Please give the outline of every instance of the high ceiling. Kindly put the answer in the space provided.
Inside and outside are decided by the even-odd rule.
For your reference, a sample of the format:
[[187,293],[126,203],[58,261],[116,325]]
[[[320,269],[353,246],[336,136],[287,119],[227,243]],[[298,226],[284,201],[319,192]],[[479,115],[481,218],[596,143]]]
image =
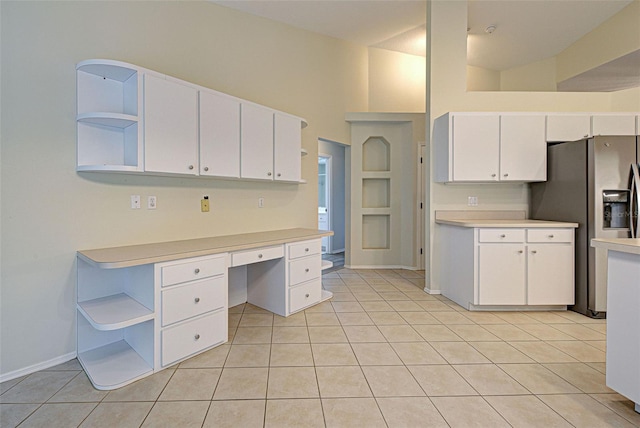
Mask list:
[[[634,0],[468,0],[468,64],[496,71],[506,70],[555,56],[631,3]],[[220,5],[291,25],[295,27],[364,45],[424,56],[426,47],[426,0],[210,0]],[[634,79],[640,79],[640,62],[631,62],[631,69],[637,68]],[[496,28],[491,32],[485,31],[492,26]],[[608,72],[606,66],[599,74]]]

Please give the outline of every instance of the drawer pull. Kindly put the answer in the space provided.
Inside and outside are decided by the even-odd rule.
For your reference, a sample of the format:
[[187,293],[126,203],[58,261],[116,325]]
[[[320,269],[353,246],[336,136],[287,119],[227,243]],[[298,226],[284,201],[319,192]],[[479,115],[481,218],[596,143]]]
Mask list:
[[553,236],[555,235],[551,234],[547,236],[551,239],[555,237]]
[[491,174],[491,177],[496,177],[496,174]]
[[270,176],[273,174],[270,172],[268,172],[267,175]]
[[538,252],[536,250],[532,250],[531,252],[532,254],[536,254]]
[[193,165],[189,165],[188,168],[189,170],[193,170],[194,168],[194,166]]
[[197,267],[194,271],[195,274],[199,274],[200,273],[200,269],[198,268]]
[[504,238],[507,236],[505,234],[501,234],[500,237],[500,238]]
[[258,258],[260,259],[263,258],[263,254],[258,254]]
[[305,298],[309,298],[310,296],[310,295],[308,292],[306,295],[305,293]]
[[200,302],[200,298],[198,297],[197,296],[194,300],[195,303],[199,303]]
[[309,268],[306,268],[305,271],[305,273],[308,273],[309,272]]
[[204,171],[206,172],[210,170],[209,169],[208,167],[204,167]]
[[200,335],[199,334],[195,334],[194,338],[195,340],[199,340],[200,339]]
[[518,254],[522,254],[523,252],[523,250],[519,250],[518,253]]
[[510,174],[506,173],[505,172],[504,177],[508,177],[508,175]]

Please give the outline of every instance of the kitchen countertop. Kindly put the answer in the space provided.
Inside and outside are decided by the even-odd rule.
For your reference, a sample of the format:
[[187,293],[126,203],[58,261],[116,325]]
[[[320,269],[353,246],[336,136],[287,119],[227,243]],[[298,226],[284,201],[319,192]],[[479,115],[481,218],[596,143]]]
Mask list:
[[600,238],[596,239],[592,239],[591,244],[592,247],[627,253],[640,255],[640,239],[638,238],[635,239],[631,238],[617,238],[607,239]]
[[579,224],[570,222],[564,222],[537,220],[523,219],[450,219],[442,218],[440,219],[436,219],[436,224],[442,224],[461,227],[472,228],[490,227],[491,228],[577,228]]
[[194,257],[256,248],[324,237],[333,235],[333,231],[297,228],[291,229],[279,230],[202,238],[137,245],[78,251],[78,255],[84,260],[97,267],[105,269],[128,267]]

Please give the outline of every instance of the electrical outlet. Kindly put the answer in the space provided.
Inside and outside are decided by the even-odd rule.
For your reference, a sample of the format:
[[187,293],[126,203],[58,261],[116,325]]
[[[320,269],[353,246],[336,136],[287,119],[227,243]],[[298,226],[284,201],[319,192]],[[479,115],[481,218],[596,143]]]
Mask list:
[[258,206],[259,208],[263,208],[264,206],[264,198],[260,197],[259,199],[258,197]]
[[148,200],[147,209],[153,210],[157,208],[157,200],[156,196],[148,196]]
[[202,200],[201,198],[201,212],[209,212],[210,210],[209,198],[208,196],[204,196]]
[[469,196],[468,199],[468,206],[478,206],[478,197],[476,196]]
[[130,197],[131,209],[140,209],[141,207],[141,200],[140,195],[131,195]]

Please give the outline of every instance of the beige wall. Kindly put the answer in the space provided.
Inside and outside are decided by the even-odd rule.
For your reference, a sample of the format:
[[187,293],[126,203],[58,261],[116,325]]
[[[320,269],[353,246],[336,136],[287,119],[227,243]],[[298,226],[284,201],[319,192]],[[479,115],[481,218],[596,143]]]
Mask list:
[[466,85],[467,91],[500,91],[500,72],[479,67],[467,65],[467,81]]
[[545,91],[552,92],[556,91],[556,58],[552,57],[547,59],[528,64],[524,66],[505,70],[500,73],[500,90],[505,91]]
[[[292,227],[315,227],[317,223],[317,137],[349,143],[350,129],[344,118],[347,111],[366,111],[368,107],[368,49],[203,2],[1,2],[2,79],[2,224],[1,375],[75,353],[75,251],[83,249]],[[88,58],[110,58],[132,63],[307,118],[309,126],[303,130],[303,145],[310,153],[302,159],[302,171],[308,185],[295,185],[75,172],[75,63]],[[158,196],[158,210],[130,210],[129,195]],[[199,201],[204,194],[211,197],[211,213],[199,212]],[[265,208],[257,209],[257,197],[265,197]]]
[[418,56],[376,48],[369,48],[369,111],[376,112],[425,112],[425,83],[426,79],[425,68],[426,58]]
[[[466,92],[466,51],[467,1],[430,1],[428,15],[430,62],[430,74],[426,83],[430,93],[427,103],[428,124],[427,141],[431,144],[430,129],[434,119],[449,111],[640,111],[640,98],[632,99],[638,92],[633,90],[621,95],[614,93],[504,92]],[[430,233],[435,227],[434,214],[435,210],[470,209],[466,206],[467,196],[479,196],[479,210],[496,210],[527,209],[528,191],[525,184],[446,185],[430,182],[430,203],[426,242],[430,242],[431,257],[426,260],[427,286],[435,290],[439,289],[437,282],[437,242]]]

